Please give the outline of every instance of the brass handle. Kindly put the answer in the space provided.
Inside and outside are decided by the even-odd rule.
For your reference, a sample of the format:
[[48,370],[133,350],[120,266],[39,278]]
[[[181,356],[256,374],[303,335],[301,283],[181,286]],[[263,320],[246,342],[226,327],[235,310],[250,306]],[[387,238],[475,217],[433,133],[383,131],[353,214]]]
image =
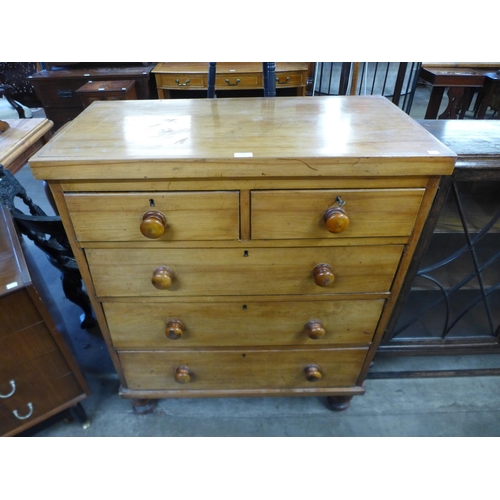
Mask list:
[[283,82],[281,82],[279,77],[276,77],[276,82],[279,84],[284,84],[289,82],[290,81],[290,77],[286,77],[286,80]]
[[151,281],[154,287],[160,290],[166,290],[172,285],[174,277],[173,271],[169,268],[165,266],[161,266],[156,268],[153,274]]
[[326,331],[325,332],[324,326],[322,322],[318,320],[314,320],[309,322],[306,324],[306,330],[307,336],[311,339],[316,340],[321,338],[325,335]]
[[322,375],[320,369],[317,365],[309,365],[304,370],[306,378],[309,382],[315,382],[321,379]]
[[179,85],[177,86],[188,86],[188,85],[190,82],[190,80],[188,79],[185,80],[185,83],[180,83],[178,78],[177,80],[176,78],[175,82]]
[[176,340],[182,337],[185,327],[182,321],[180,320],[174,319],[176,320],[171,320],[167,323],[166,328],[166,335],[169,339],[174,340]]
[[326,228],[329,232],[334,233],[340,233],[346,230],[349,226],[350,220],[346,212],[343,208],[339,207],[329,207],[325,212],[323,218]]
[[334,282],[335,278],[332,267],[328,264],[319,264],[313,269],[313,273],[315,284],[321,287],[326,287],[330,285]]
[[148,211],[143,215],[142,220],[140,226],[140,230],[142,234],[146,237],[150,239],[156,239],[160,237],[164,234],[165,228],[167,223],[165,215],[160,212],[156,211]]
[[189,368],[185,366],[181,366],[176,369],[174,377],[175,381],[179,383],[184,384],[190,382],[191,378],[191,374]]
[[235,83],[231,84],[229,79],[225,79],[225,81],[228,85],[229,86],[235,86],[239,84],[241,79],[237,78]]

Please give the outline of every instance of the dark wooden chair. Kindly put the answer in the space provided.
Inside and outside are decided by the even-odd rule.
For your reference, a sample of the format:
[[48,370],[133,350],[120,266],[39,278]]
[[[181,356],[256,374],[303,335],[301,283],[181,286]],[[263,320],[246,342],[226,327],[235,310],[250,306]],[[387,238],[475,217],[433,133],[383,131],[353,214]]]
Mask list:
[[[0,203],[7,206],[20,232],[33,242],[41,250],[45,253],[50,263],[61,272],[62,285],[65,296],[72,302],[79,306],[83,311],[81,318],[81,328],[88,329],[95,326],[96,322],[88,296],[82,288],[82,279],[61,220],[60,216],[49,216],[27,196],[26,190],[12,174],[0,164]],[[29,211],[28,215],[14,205],[16,197],[22,201]]]

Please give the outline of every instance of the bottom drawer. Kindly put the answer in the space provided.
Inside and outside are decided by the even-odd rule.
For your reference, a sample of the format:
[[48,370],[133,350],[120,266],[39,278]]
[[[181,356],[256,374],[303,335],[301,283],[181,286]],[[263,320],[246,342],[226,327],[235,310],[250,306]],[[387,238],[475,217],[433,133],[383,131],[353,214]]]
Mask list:
[[279,389],[341,387],[351,387],[355,384],[369,348],[346,348],[344,349],[300,350],[228,350],[222,351],[118,352],[128,387],[132,390],[177,390],[181,391],[198,390]]

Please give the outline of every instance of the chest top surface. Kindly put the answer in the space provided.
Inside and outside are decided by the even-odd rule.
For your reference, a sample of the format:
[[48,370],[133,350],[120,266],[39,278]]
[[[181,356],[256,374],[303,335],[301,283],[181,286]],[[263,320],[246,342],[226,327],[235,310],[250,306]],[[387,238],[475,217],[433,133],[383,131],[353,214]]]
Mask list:
[[[43,179],[144,178],[157,176],[194,178],[230,175],[245,176],[327,175],[339,173],[331,166],[341,164],[343,175],[436,175],[452,173],[455,154],[388,100],[378,96],[308,97],[153,100],[97,102],[84,111],[29,161],[35,177]],[[384,164],[404,159],[405,163],[386,172],[381,164],[381,158]],[[96,172],[95,163],[116,165],[112,168]],[[366,164],[376,168],[364,170]]]

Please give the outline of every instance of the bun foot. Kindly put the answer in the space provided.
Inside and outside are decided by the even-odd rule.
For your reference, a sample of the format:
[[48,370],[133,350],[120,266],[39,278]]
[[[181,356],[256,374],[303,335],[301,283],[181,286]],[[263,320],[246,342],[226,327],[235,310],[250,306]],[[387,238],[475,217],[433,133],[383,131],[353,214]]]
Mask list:
[[353,396],[327,396],[327,405],[331,410],[336,411],[345,411],[349,406],[351,400]]
[[145,399],[133,399],[131,403],[134,413],[139,414],[147,414],[152,412],[155,408],[157,404],[157,400]]

